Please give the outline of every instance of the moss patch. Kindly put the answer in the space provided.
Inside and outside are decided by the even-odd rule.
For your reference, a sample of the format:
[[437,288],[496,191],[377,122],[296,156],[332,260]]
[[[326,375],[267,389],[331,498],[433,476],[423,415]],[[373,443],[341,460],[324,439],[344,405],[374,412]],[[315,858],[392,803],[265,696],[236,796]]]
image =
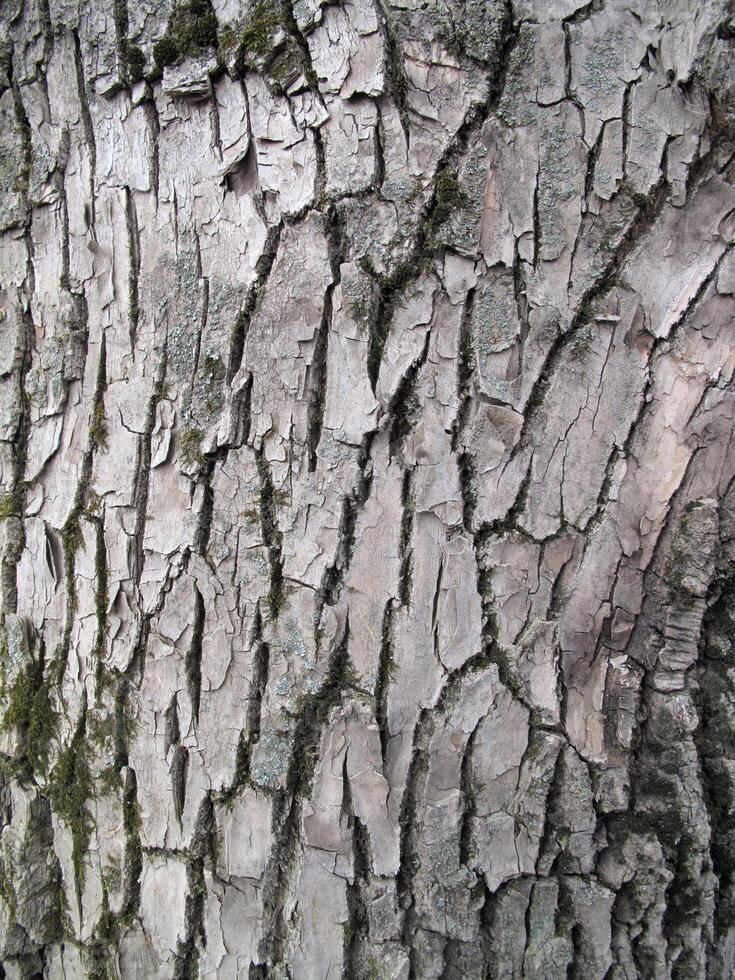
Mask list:
[[287,5],[278,0],[258,0],[252,6],[246,19],[238,26],[229,26],[223,31],[222,49],[229,52],[229,57],[234,57],[235,68],[242,74],[249,69],[263,73],[276,90],[282,91],[301,74],[307,74],[308,66],[292,28],[292,15]]
[[257,461],[260,484],[260,517],[263,540],[268,550],[270,573],[270,581],[268,599],[271,614],[274,620],[278,615],[285,601],[285,591],[283,577],[283,566],[281,550],[282,536],[278,522],[279,497],[274,487],[268,465],[261,452],[257,457]]
[[124,57],[127,68],[129,82],[132,84],[142,79],[144,75],[145,61],[145,56],[141,48],[134,44],[126,40],[123,47]]
[[436,176],[434,204],[430,221],[430,237],[437,232],[441,225],[445,223],[457,209],[465,209],[469,203],[468,197],[461,187],[457,177],[448,167],[444,167]]
[[203,457],[201,449],[202,433],[197,427],[190,427],[183,430],[180,437],[179,448],[179,455],[182,463],[186,466],[199,466],[203,461]]
[[278,36],[284,29],[282,6],[278,0],[261,0],[253,5],[248,18],[239,36],[239,41],[242,55],[254,59],[267,59],[272,55],[278,40]]
[[687,583],[687,576],[693,561],[693,549],[697,544],[691,540],[691,531],[689,525],[689,516],[697,502],[690,501],[685,508],[680,520],[677,535],[672,545],[669,559],[665,571],[665,579],[669,588],[669,601],[684,607],[690,606],[694,598]]
[[49,778],[49,798],[55,813],[72,831],[72,857],[77,897],[80,902],[84,881],[84,857],[88,849],[92,823],[86,804],[92,792],[92,780],[86,755],[86,714],[82,719],[69,745],[62,750]]
[[119,55],[126,78],[127,84],[132,84],[143,78],[143,72],[145,65],[145,55],[141,49],[128,39],[129,21],[126,0],[113,0],[115,29],[117,37]]
[[15,515],[19,515],[20,508],[19,493],[9,492],[0,495],[0,521]]
[[154,46],[153,51],[154,61],[159,69],[178,63],[187,57],[194,56],[206,49],[218,47],[217,20],[210,0],[189,0],[189,2],[176,5],[165,34]]
[[104,402],[102,396],[96,400],[91,416],[89,434],[90,440],[93,447],[107,449],[108,434],[106,420],[104,412]]
[[75,509],[69,516],[59,533],[63,548],[64,556],[64,571],[67,584],[68,598],[68,618],[70,623],[77,607],[77,595],[75,581],[75,560],[76,554],[83,541],[79,515]]
[[47,769],[51,742],[57,732],[57,716],[51,704],[47,682],[44,677],[43,662],[32,663],[17,675],[7,695],[8,705],[3,718],[1,727],[5,732],[15,728],[21,737],[23,748],[23,755],[32,773],[45,773]]

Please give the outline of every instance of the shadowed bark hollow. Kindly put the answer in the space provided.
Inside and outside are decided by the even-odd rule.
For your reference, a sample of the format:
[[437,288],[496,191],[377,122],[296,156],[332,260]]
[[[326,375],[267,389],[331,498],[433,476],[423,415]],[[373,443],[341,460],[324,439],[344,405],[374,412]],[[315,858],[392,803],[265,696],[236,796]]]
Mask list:
[[729,980],[735,973],[735,495],[733,295],[735,291],[735,16],[727,0],[4,0],[0,9],[0,976],[12,978],[261,978],[303,980]]

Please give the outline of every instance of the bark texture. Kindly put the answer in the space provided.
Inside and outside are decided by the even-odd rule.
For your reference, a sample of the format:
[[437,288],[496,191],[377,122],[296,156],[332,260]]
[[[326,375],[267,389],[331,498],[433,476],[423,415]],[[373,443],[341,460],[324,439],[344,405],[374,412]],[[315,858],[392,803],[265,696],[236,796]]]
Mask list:
[[733,410],[735,251],[735,18],[724,0],[186,0],[7,0],[0,6],[0,441],[3,663],[0,802],[0,976],[29,977],[556,980],[729,979],[735,971],[735,530]]

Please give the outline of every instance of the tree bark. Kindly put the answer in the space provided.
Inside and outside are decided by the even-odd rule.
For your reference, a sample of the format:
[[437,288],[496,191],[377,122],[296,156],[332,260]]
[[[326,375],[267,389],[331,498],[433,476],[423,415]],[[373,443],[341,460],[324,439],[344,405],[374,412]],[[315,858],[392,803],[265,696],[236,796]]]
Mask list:
[[2,709],[0,796],[0,975],[10,977],[182,977],[598,980],[729,978],[735,974],[735,472],[732,332],[735,284],[735,24],[727,0],[358,0],[81,0],[6,0],[0,11],[0,402]]

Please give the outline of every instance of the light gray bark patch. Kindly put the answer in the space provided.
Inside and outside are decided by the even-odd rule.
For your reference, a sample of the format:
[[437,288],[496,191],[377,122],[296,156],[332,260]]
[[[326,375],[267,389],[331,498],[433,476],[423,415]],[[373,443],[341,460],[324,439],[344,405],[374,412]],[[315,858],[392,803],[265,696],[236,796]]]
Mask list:
[[534,0],[121,0],[39,3],[2,4],[0,55],[0,973],[12,977],[244,977],[276,980],[727,979],[735,973],[732,811],[735,805],[733,324],[735,285],[735,32],[727,0],[695,5]]

